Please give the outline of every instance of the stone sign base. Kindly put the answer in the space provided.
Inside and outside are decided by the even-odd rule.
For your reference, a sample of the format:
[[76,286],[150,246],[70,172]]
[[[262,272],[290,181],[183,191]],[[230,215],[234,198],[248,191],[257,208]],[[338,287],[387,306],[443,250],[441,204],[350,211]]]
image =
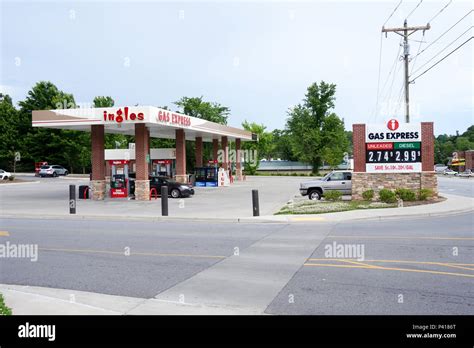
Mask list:
[[376,196],[381,189],[389,189],[394,190],[400,188],[405,188],[417,192],[421,189],[429,189],[433,191],[436,197],[438,193],[437,184],[437,178],[435,172],[407,173],[377,173],[355,172],[352,175],[352,200],[363,200],[362,193],[370,189],[374,190]]

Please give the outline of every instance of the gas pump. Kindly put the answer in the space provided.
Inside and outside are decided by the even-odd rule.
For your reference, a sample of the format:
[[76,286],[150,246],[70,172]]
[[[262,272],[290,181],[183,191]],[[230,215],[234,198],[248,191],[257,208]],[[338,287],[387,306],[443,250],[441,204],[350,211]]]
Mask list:
[[171,177],[172,175],[172,160],[170,159],[164,159],[162,160],[153,160],[153,170],[157,176],[164,176]]
[[128,197],[129,193],[129,160],[110,160],[109,163],[111,168],[111,172],[110,193],[110,198],[124,198]]
[[218,187],[218,174],[217,161],[212,161],[212,160],[208,162],[208,167],[195,167],[195,186],[202,187],[206,186],[207,187]]

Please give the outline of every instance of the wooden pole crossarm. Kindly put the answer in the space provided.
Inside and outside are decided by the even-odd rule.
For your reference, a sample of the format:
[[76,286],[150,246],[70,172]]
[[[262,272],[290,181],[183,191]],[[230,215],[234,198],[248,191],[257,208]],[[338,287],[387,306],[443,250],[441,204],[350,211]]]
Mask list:
[[409,27],[403,28],[405,27],[395,28],[388,28],[382,27],[382,32],[404,32],[405,30],[408,31],[412,31],[414,32],[418,30],[429,30],[431,27],[429,23],[425,26],[419,26]]

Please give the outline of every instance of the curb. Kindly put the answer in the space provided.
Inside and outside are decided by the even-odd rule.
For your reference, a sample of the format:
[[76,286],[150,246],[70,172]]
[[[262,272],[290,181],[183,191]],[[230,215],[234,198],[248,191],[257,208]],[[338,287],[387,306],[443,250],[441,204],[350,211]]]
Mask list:
[[[126,221],[170,222],[178,222],[193,223],[197,222],[216,223],[271,223],[278,224],[301,223],[330,223],[350,221],[376,220],[389,219],[413,218],[432,217],[439,217],[466,214],[474,211],[474,206],[472,208],[431,213],[385,215],[379,215],[367,217],[340,218],[340,219],[333,217],[329,218],[323,214],[289,215],[278,215],[284,218],[277,219],[272,215],[268,216],[252,217],[220,218],[199,218],[185,217],[141,216],[127,216],[105,215],[83,215],[79,214],[63,215],[43,215],[10,214],[0,215],[1,219],[15,219],[19,218],[24,219],[53,220],[88,220],[101,221],[105,220]],[[315,218],[321,218],[316,221],[307,220],[305,221],[296,221],[291,218],[302,218],[300,217]]]
[[15,219],[22,218],[20,219],[57,220],[90,220],[101,221],[105,220],[108,221],[112,220],[119,221],[138,221],[161,222],[185,222],[190,223],[201,222],[212,223],[210,222],[219,223],[287,223],[292,221],[279,220],[263,217],[225,218],[191,218],[184,217],[140,216],[128,216],[106,215],[82,215],[78,214],[64,215],[46,215],[42,214],[37,216],[29,214],[30,215],[22,214],[5,214],[0,216],[0,219]]

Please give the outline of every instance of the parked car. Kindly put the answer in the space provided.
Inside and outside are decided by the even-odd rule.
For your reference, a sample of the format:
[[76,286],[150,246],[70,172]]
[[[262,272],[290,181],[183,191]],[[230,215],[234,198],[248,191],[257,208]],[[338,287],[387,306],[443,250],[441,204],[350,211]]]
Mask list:
[[[184,184],[177,182],[172,179],[165,176],[159,176],[149,175],[150,185],[150,190],[155,187],[157,195],[161,195],[161,186],[168,186],[168,195],[174,198],[185,198],[194,195],[194,190],[191,185]],[[130,194],[134,194],[135,190],[135,181],[136,173],[130,173],[129,176]]]
[[442,173],[445,175],[456,175],[457,173],[457,172],[451,169],[447,169]]
[[457,176],[462,177],[469,177],[474,176],[474,173],[469,169],[463,172],[459,173],[457,173]]
[[46,162],[35,162],[35,176],[39,176],[39,172],[40,172],[42,166],[45,166],[49,164]]
[[68,171],[63,167],[58,165],[44,165],[40,167],[39,175],[42,177],[49,176],[56,177],[60,175],[64,175],[64,176],[68,175]]
[[11,173],[6,171],[2,169],[0,169],[0,174],[1,180],[7,180],[10,176],[11,178]]
[[442,173],[447,169],[449,168],[445,165],[443,164],[436,164],[434,167],[435,172],[438,173]]
[[329,173],[321,179],[304,182],[300,184],[300,192],[303,197],[307,195],[310,200],[319,200],[324,196],[325,192],[334,190],[339,191],[344,195],[348,195],[352,193],[352,185],[351,181],[352,175],[352,171],[347,171],[337,170]]

